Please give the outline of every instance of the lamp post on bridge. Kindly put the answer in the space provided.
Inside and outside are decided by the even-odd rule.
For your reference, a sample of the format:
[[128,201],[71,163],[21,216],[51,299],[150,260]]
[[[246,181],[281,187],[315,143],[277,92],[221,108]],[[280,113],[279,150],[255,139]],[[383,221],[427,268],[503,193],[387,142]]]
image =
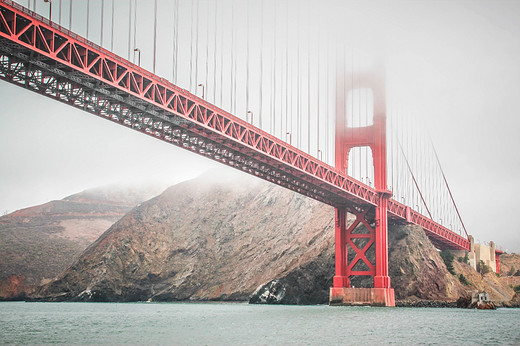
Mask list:
[[135,48],[134,51],[134,60],[135,58],[135,52],[138,52],[138,65],[140,68],[141,56],[141,52],[139,48]]
[[287,135],[289,138],[289,144],[292,145],[291,142],[292,138],[292,134],[290,132],[286,132],[286,141],[287,139]]
[[205,88],[204,84],[200,83],[202,84],[198,84],[199,87],[202,87],[202,99],[205,99]]
[[320,161],[324,161],[322,159],[323,154],[322,156],[322,152],[319,148],[318,151],[318,158]]
[[247,111],[246,120],[247,122],[247,115],[251,114],[250,115],[250,121],[249,121],[252,125],[253,123],[253,112],[251,111]]
[[52,21],[52,0],[44,0],[44,2],[49,3],[49,21]]

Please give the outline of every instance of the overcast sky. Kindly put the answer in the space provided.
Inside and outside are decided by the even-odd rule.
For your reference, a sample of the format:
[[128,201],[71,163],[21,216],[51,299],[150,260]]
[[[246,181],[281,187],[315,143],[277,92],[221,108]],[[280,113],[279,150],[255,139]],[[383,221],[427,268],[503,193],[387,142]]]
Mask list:
[[[431,135],[457,203],[469,233],[481,241],[493,240],[505,250],[520,252],[520,226],[515,221],[514,203],[520,192],[520,156],[518,152],[520,145],[520,1],[473,1],[410,1],[326,2],[327,6],[317,6],[319,18],[303,18],[302,23],[311,19],[315,28],[320,23],[336,30],[348,30],[349,37],[359,45],[381,48],[385,53],[390,91],[398,96],[399,104],[420,121]],[[88,188],[119,182],[156,182],[173,183],[195,176],[217,164],[180,149],[4,82],[0,82],[0,211],[11,211],[61,198]],[[141,49],[144,68],[152,69],[150,30],[153,11],[152,1],[139,1],[138,29],[137,44]],[[171,80],[171,64],[172,36],[165,34],[172,26],[168,7],[176,2],[160,2],[160,39],[166,42],[157,67],[157,73]],[[270,24],[270,17],[257,14],[260,2],[250,0],[251,30],[259,32],[262,20]],[[128,53],[126,33],[116,33],[115,51],[126,58]],[[189,16],[183,16],[179,21],[185,42],[179,39],[180,47],[189,50],[186,41],[191,28]],[[73,29],[86,37],[85,23],[81,18],[81,8],[73,13]],[[90,39],[99,43],[99,27],[92,15],[89,30]],[[207,16],[215,2],[200,0],[201,15]],[[190,76],[179,73],[178,85],[189,90]],[[230,1],[221,1],[220,16],[229,11]],[[48,8],[42,1],[37,1],[37,11],[46,15]],[[244,116],[246,107],[242,97],[235,109]],[[192,2],[180,0],[180,8],[189,13]],[[189,61],[178,58],[179,70],[186,71]],[[329,43],[320,43],[322,64]],[[127,29],[130,23],[116,16],[116,22]],[[110,20],[110,1],[106,1],[106,20]],[[115,7],[126,13],[125,2],[121,1]],[[239,64],[237,79],[244,81],[243,71]],[[288,8],[297,11],[297,2],[291,1]],[[103,46],[110,48],[110,42],[106,33]],[[95,8],[101,2],[90,0],[90,7]],[[65,23],[68,10],[63,8],[62,19]],[[192,80],[192,91],[201,94]],[[285,2],[278,2],[282,16]],[[55,3],[53,19],[58,21]],[[231,110],[232,102],[221,106]],[[287,130],[279,127],[279,137]],[[266,8],[276,2],[265,1]],[[271,126],[266,116],[264,127]],[[297,26],[295,18],[288,21]],[[81,6],[86,1],[74,1]],[[105,33],[111,29],[105,25]],[[28,1],[19,1],[26,6]]]

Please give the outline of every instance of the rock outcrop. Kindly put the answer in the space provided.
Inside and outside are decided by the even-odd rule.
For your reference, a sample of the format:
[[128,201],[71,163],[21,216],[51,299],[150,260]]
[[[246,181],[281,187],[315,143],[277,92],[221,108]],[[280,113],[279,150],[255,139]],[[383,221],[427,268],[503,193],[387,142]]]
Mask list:
[[157,187],[136,188],[120,187],[108,187],[89,190],[68,197],[62,200],[54,201],[41,205],[20,210],[4,216],[0,218],[0,282],[0,299],[8,299],[23,298],[26,293],[31,293],[36,285],[54,278],[64,271],[83,250],[94,241],[116,221],[139,203],[154,196],[159,192]]

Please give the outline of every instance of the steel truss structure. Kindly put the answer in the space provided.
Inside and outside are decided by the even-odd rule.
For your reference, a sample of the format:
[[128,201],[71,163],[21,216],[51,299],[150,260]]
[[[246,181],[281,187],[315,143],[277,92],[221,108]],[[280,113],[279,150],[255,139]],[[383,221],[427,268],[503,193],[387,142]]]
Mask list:
[[[335,207],[346,208],[374,209],[379,203],[382,193],[334,168],[194,95],[151,73],[9,0],[0,0],[0,78],[14,84],[112,121],[269,181]],[[470,241],[393,199],[388,199],[388,220],[395,223],[412,223],[423,227],[437,246],[444,249],[469,249]]]

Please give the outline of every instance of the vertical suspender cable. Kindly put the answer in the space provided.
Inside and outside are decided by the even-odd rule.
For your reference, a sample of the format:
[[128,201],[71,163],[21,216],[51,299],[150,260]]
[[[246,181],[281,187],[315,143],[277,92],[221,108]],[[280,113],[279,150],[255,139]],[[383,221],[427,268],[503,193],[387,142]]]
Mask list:
[[234,73],[234,56],[235,52],[234,48],[235,40],[235,25],[234,21],[235,19],[234,17],[235,15],[234,0],[231,0],[231,43],[230,66],[230,105],[231,113],[235,113],[234,106],[234,99],[235,101],[234,92],[234,82],[235,78]]
[[114,0],[112,0],[111,5],[111,50],[113,53],[114,35]]
[[59,21],[59,25],[62,25],[62,2],[63,1],[59,0],[59,12],[58,17]]
[[392,189],[394,192],[395,188],[394,182],[395,182],[394,176],[394,172],[395,148],[394,149],[395,141],[395,130],[394,113],[393,111],[390,115],[390,120],[391,126],[390,124],[391,130],[391,135],[390,139],[391,143],[391,179]]
[[236,53],[237,55],[237,38],[238,40],[236,33],[237,31],[235,23],[235,2],[234,0],[232,1],[233,15],[233,34],[232,32],[233,38],[233,113],[236,113],[237,95],[236,97],[237,91],[237,59],[235,55]]
[[273,8],[274,13],[273,17],[274,17],[273,43],[273,55],[272,78],[272,87],[273,93],[272,91],[271,106],[271,134],[275,136],[276,134],[275,118],[276,108],[276,49],[277,41],[276,43],[277,35],[277,4],[275,0],[274,5],[274,10]]
[[320,113],[321,115],[320,108],[320,89],[321,85],[320,80],[320,59],[321,49],[320,45],[321,41],[320,32],[321,24],[320,19],[321,21],[321,10],[320,12],[321,7],[318,7],[317,12],[318,10],[318,23],[316,44],[317,46],[317,68],[316,66],[317,74],[317,80],[316,84],[317,88],[317,95],[316,100],[317,104],[316,109],[316,121],[317,141],[316,154],[318,158],[323,161],[323,152],[321,158],[319,157],[320,149]]
[[300,31],[301,27],[301,23],[300,15],[301,17],[300,8],[300,2],[298,2],[297,21],[297,33],[298,31],[297,40],[297,111],[296,118],[297,122],[298,148],[301,149],[301,137],[302,131],[301,122],[302,124],[301,117],[301,108],[300,95],[301,91],[300,64],[300,42],[301,36]]
[[[360,115],[360,121],[361,123],[361,116],[363,102],[365,107],[363,117],[364,122],[363,126],[368,126],[368,117],[367,113],[368,107],[365,90],[366,90],[363,86],[362,81],[363,83],[362,76],[361,68],[362,67],[358,66],[358,107]],[[366,176],[370,176],[370,180],[374,180],[372,175],[369,171],[368,164],[368,151],[365,147],[364,154],[365,166],[365,170]],[[362,92],[363,91],[364,100],[362,103]],[[358,56],[358,61],[363,59]],[[361,126],[360,122],[359,126]]]
[[[363,94],[365,102],[365,107],[364,126],[369,126],[369,107],[368,92],[368,88],[364,87],[361,83],[361,78],[360,81],[360,91],[359,89],[360,95],[362,90],[363,90]],[[369,159],[370,155],[368,150],[365,150],[365,163],[366,167],[365,167],[367,174],[370,170]],[[371,177],[375,182],[375,176],[374,172],[371,172]],[[372,121],[372,126],[373,124],[373,119]],[[386,125],[385,123],[385,129],[386,127],[387,123]],[[385,118],[386,120],[386,115]]]
[[129,6],[128,19],[129,23],[128,36],[128,42],[127,46],[128,50],[128,55],[127,60],[130,60],[131,52],[131,28],[132,20],[131,22],[132,12],[132,0],[129,0]]
[[193,21],[194,15],[194,2],[196,1],[191,1],[191,8],[190,33],[190,80],[189,87],[191,92],[193,92],[193,46],[194,38],[193,31],[194,19]]
[[193,86],[196,90],[199,83],[198,78],[198,73],[199,51],[199,11],[200,1],[196,0],[195,15],[195,45],[194,70],[194,84]]
[[87,41],[89,38],[89,20],[90,4],[90,0],[87,0],[86,23],[86,35]]
[[156,71],[156,60],[157,40],[157,0],[155,0],[154,3],[154,35],[153,58],[153,72],[155,75]]
[[175,79],[176,77],[176,57],[177,35],[177,21],[178,1],[174,0],[173,7],[173,26],[172,31],[173,29],[172,40],[172,80],[175,85],[176,83]]
[[[136,44],[137,30],[136,31],[137,23],[137,0],[134,0],[134,17],[133,24],[134,28],[133,33],[133,46],[134,50],[136,48]],[[134,58],[134,62],[135,64],[135,60]]]
[[217,11],[218,9],[217,0],[214,0],[214,44],[213,65],[213,102],[216,102],[216,80],[217,60],[217,16],[218,18]]
[[396,143],[401,140],[400,139],[400,129],[401,125],[399,119],[399,109],[396,109],[393,114],[394,114],[395,118],[395,128],[394,149],[394,153],[396,156],[396,168],[393,169],[395,169],[396,177],[394,184],[395,184],[395,191],[397,191],[397,198],[399,199],[401,194],[400,191],[401,187],[400,180],[401,173],[400,157],[396,149]]
[[307,110],[308,115],[307,134],[308,138],[307,153],[311,154],[311,97],[310,93],[311,87],[311,76],[310,78],[311,72],[311,8],[312,4],[309,1],[308,12],[307,14],[308,18],[307,25],[308,23],[308,38],[307,42],[308,46],[307,48],[308,50],[307,83],[307,106],[308,112]]
[[195,53],[194,62],[195,64],[194,69],[195,67],[194,76],[194,86],[195,90],[196,90],[199,83],[198,78],[198,73],[199,51],[199,13],[200,1],[196,0],[195,17]]
[[104,0],[102,0],[101,3],[101,20],[100,27],[100,46],[103,47],[103,34],[104,28],[103,30],[104,24]]
[[[284,72],[283,63],[284,53],[282,49],[280,52],[280,67],[281,71],[280,76],[280,114],[278,118],[279,120],[279,124],[280,138],[283,138],[284,130],[283,132],[284,126],[283,128],[284,118],[284,113],[286,117],[286,113],[284,111],[284,102],[283,98],[284,94],[284,84],[286,76],[287,71],[285,70]],[[287,42],[284,42],[282,38],[281,43],[283,45],[287,45]],[[280,13],[280,17],[283,17],[283,13],[284,12]],[[281,18],[281,22],[283,21]],[[286,94],[287,90],[285,90]],[[281,34],[280,37],[282,37]]]
[[175,17],[175,23],[176,21],[175,28],[175,61],[174,68],[175,74],[174,81],[176,85],[178,82],[178,71],[179,51],[179,0],[175,0],[175,10],[176,8]]
[[[351,109],[352,121],[354,124],[354,116],[355,110],[354,105],[355,77],[355,71],[354,48],[352,48],[351,55],[352,60],[351,63],[352,68],[351,73],[351,92],[350,90],[351,98],[350,96],[351,104]],[[358,180],[362,178],[362,174],[361,151],[359,147],[356,148],[352,149],[354,151],[357,153],[359,172]],[[356,115],[357,119],[357,126],[360,126],[360,122],[361,120],[360,116],[359,107],[358,106],[358,111]],[[353,162],[354,164],[354,159]],[[368,176],[367,179],[368,181]]]
[[[289,5],[288,0],[286,0],[286,14],[285,18],[286,24],[285,56],[285,132],[289,132],[288,124],[289,118],[289,80],[289,62],[288,64],[289,58]],[[281,131],[282,137],[283,135],[284,131]],[[280,127],[282,128],[282,123]],[[287,138],[284,139],[287,141]]]
[[330,97],[329,95],[330,73],[330,41],[329,35],[327,35],[326,44],[326,77],[325,79],[326,83],[325,94],[325,107],[326,105],[325,114],[325,142],[326,162],[329,163],[330,154],[329,147],[329,115],[330,117],[329,110]]
[[[206,85],[206,89],[209,85],[208,86],[209,70],[209,64],[208,66],[209,58],[209,22],[210,4],[208,0],[206,11],[206,19],[205,23],[206,29],[206,34],[205,43],[206,47],[205,68],[205,79],[204,84]],[[208,99],[207,94],[206,95],[206,99]]]
[[223,39],[224,33],[224,29],[222,24],[220,34],[220,54],[221,52],[220,61],[220,105],[222,108],[223,104],[223,67],[224,61],[223,63],[224,58],[223,51],[223,47],[224,37]]
[[261,34],[260,40],[261,44],[260,45],[260,71],[259,86],[260,84],[259,93],[259,127],[262,128],[262,124],[263,94],[263,54],[264,48],[263,50],[264,42],[264,32],[263,34],[264,28],[264,19],[263,21],[264,15],[264,1],[261,1],[260,20],[260,36]]
[[72,30],[72,14],[73,0],[70,0],[69,9],[69,30],[73,31]]
[[247,120],[247,113],[249,110],[249,91],[250,71],[249,65],[250,53],[250,49],[249,36],[250,26],[249,22],[250,16],[250,1],[248,0],[246,2],[246,21],[247,19],[246,28],[246,91],[246,122]]

